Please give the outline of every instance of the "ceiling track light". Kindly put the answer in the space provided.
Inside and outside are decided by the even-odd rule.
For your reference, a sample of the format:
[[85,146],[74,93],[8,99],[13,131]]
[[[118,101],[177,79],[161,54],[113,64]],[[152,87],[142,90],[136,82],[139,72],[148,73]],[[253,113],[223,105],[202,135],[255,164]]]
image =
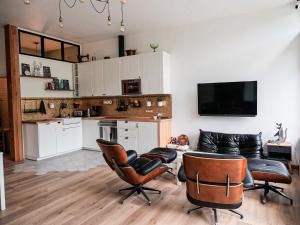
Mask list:
[[296,1],[295,9],[297,10],[299,7],[299,0]]
[[[110,1],[112,0],[89,0],[90,3],[95,12],[96,12],[99,14],[103,14],[106,10],[108,15],[107,18],[107,24],[109,27],[112,23],[110,11]],[[61,5],[63,1],[68,8],[73,8],[76,6],[77,0],[73,0],[73,3],[70,4],[67,0],[59,0],[59,18],[58,20],[60,29],[61,27],[62,29],[64,25],[63,23],[62,10]],[[127,3],[127,0],[120,0],[121,6],[121,26],[120,28],[121,32],[125,32],[124,20],[123,5]],[[29,5],[30,4],[30,0],[24,0],[25,5]],[[100,9],[96,7],[96,5],[95,3],[101,4],[102,7]],[[84,3],[86,1],[84,0],[79,0],[80,3]]]

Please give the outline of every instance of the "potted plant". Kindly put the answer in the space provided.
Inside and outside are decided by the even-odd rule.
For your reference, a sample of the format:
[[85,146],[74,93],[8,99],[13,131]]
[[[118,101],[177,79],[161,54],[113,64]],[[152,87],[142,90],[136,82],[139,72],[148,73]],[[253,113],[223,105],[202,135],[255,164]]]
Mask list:
[[164,97],[162,96],[158,96],[157,99],[157,103],[158,107],[162,107],[164,104]]

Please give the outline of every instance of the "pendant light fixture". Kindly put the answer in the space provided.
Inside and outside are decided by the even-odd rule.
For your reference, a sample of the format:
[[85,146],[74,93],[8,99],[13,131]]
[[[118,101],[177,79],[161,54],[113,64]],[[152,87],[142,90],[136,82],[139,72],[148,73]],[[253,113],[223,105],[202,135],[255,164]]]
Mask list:
[[[112,23],[110,11],[110,1],[112,0],[89,0],[90,3],[95,12],[96,12],[99,14],[101,14],[107,11],[107,25],[109,25],[109,27]],[[58,20],[59,24],[59,27],[62,28],[64,27],[62,14],[62,10],[61,5],[63,1],[68,8],[74,8],[76,5],[77,1],[81,2],[79,3],[85,3],[86,0],[73,0],[73,3],[70,4],[67,0],[59,0],[59,16]],[[125,32],[124,17],[123,7],[124,5],[128,1],[124,0],[120,0],[121,6],[121,17],[120,30],[121,32]],[[30,4],[30,0],[24,0],[24,4],[28,5]],[[99,10],[99,5],[101,5],[101,7]],[[98,5],[98,6],[95,5],[99,4]]]

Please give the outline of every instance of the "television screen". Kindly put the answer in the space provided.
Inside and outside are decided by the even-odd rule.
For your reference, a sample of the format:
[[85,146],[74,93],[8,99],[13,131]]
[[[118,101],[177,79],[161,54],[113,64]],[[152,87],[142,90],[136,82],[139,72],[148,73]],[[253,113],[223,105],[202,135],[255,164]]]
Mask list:
[[208,116],[257,116],[257,81],[248,81],[246,82],[238,82],[216,83],[204,83],[198,84],[198,111],[199,115]]

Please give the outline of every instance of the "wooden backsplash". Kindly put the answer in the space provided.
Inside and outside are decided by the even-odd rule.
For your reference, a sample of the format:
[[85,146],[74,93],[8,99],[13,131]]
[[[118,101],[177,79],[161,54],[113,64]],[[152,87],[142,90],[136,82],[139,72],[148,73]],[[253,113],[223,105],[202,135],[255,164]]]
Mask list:
[[[60,115],[60,109],[61,103],[66,103],[68,107],[61,112],[67,114],[73,115],[74,109],[73,103],[77,103],[80,104],[80,110],[85,110],[94,106],[102,106],[102,116],[112,116],[147,117],[151,117],[159,113],[162,114],[163,117],[172,118],[172,99],[171,95],[144,95],[142,96],[127,96],[97,97],[75,98],[22,98],[21,104],[22,110],[22,120],[35,120],[52,118],[56,117]],[[127,103],[131,101],[138,100],[140,103],[140,107],[129,107],[126,111],[118,112],[117,109],[119,100],[123,100]],[[43,99],[45,106],[47,114],[35,113],[24,113],[24,109],[39,109],[40,103]],[[164,106],[158,108],[157,101],[157,96],[162,96],[164,99]],[[112,100],[112,105],[107,105],[103,104],[103,100]],[[152,104],[151,108],[146,106],[146,101],[151,100]],[[50,109],[48,105],[53,102],[55,106],[54,109]]]

